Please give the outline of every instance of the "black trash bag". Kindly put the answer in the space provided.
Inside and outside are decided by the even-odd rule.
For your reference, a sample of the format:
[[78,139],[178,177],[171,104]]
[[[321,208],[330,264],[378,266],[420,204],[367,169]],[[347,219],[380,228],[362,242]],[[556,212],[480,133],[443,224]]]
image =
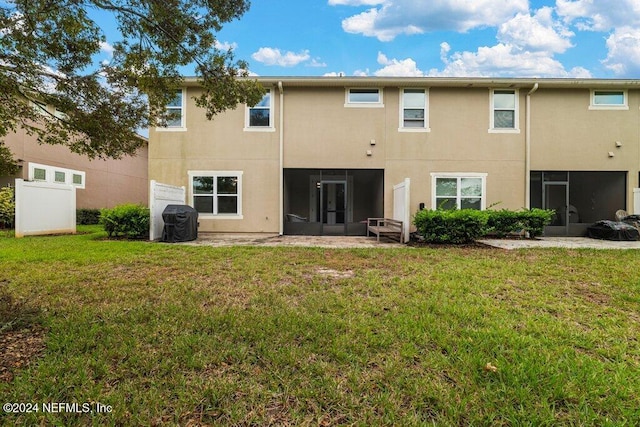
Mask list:
[[168,205],[164,210],[162,214],[164,225],[161,241],[166,242],[183,242],[195,240],[198,236],[198,212],[193,208],[187,205]]
[[601,220],[588,227],[587,232],[588,237],[596,239],[620,241],[633,241],[640,240],[640,234],[636,228],[624,222],[618,222],[607,220]]

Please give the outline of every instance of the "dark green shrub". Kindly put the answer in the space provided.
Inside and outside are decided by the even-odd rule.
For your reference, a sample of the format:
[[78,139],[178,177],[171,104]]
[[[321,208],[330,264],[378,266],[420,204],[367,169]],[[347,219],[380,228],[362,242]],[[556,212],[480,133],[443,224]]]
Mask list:
[[487,210],[488,219],[487,220],[487,228],[484,234],[493,234],[499,237],[503,237],[511,233],[518,233],[526,229],[526,215],[522,215],[527,211],[513,211],[505,209],[500,210]]
[[523,231],[528,232],[530,237],[536,237],[542,235],[544,226],[550,223],[554,215],[554,210],[544,210],[535,208],[530,210],[512,211],[506,209],[494,211],[490,210],[486,211],[488,215],[486,234],[493,234],[499,237],[503,237],[510,233],[519,233]]
[[0,228],[13,228],[14,223],[15,219],[15,204],[14,189],[10,187],[4,187],[0,189]]
[[109,237],[118,237],[122,236],[133,239],[147,238],[149,233],[150,215],[149,209],[139,205],[129,204],[117,206],[112,209],[102,209],[100,212],[100,222],[103,226]]
[[432,243],[448,243],[459,244],[472,242],[482,236],[486,228],[488,214],[484,211],[469,209],[463,209],[461,210],[422,210],[416,213],[414,220],[414,224],[417,228],[418,233],[423,236],[426,241]]
[[79,225],[90,225],[99,224],[100,216],[100,209],[76,209],[76,223]]
[[529,231],[530,237],[534,237],[541,236],[544,230],[544,226],[550,224],[553,219],[555,215],[555,210],[546,210],[534,208],[529,211],[525,211],[527,218],[527,222],[524,230]]

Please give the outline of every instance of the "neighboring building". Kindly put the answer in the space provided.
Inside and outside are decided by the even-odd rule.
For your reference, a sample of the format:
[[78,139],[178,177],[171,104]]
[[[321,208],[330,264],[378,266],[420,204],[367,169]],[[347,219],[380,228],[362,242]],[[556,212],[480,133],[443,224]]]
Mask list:
[[133,157],[124,157],[118,160],[90,160],[86,157],[71,152],[67,147],[56,145],[38,144],[36,136],[27,134],[23,129],[8,135],[4,140],[5,145],[11,150],[20,167],[18,174],[12,177],[0,177],[0,186],[12,185],[16,177],[28,180],[50,180],[71,183],[80,187],[76,193],[78,208],[110,208],[123,203],[138,203],[147,206],[149,189],[148,176],[148,145],[144,144]]
[[394,186],[410,178],[410,205],[413,214],[419,207],[519,209],[533,207],[556,209],[557,216],[548,234],[583,234],[587,225],[601,219],[612,219],[618,209],[633,210],[633,188],[639,186],[640,154],[640,80],[435,78],[366,78],[324,77],[312,78],[257,78],[268,91],[260,104],[250,108],[242,106],[208,121],[203,110],[196,107],[193,98],[201,93],[196,79],[186,78],[184,88],[168,108],[182,115],[166,128],[149,129],[149,178],[160,182],[187,187],[188,203],[200,212],[200,231],[241,232],[278,232],[286,234],[362,234],[367,217],[392,217],[394,213]]

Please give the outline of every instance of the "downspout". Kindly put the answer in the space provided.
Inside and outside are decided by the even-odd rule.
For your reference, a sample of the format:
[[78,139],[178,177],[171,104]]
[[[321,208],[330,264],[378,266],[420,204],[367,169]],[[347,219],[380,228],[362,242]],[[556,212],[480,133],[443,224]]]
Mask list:
[[531,179],[530,175],[531,171],[531,95],[538,90],[539,84],[535,83],[532,89],[527,93],[526,100],[526,112],[525,135],[525,208],[530,209],[530,184]]
[[284,171],[283,167],[284,159],[284,114],[284,100],[283,85],[282,81],[278,81],[279,99],[279,235],[282,236],[284,231]]

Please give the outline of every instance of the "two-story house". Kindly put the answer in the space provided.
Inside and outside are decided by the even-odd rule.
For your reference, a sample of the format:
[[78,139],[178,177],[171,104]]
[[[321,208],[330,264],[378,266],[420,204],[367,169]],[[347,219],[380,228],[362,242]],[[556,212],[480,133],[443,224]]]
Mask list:
[[240,106],[209,121],[191,98],[201,93],[197,80],[189,78],[168,108],[180,115],[165,128],[149,129],[149,178],[160,182],[187,187],[187,200],[200,214],[200,231],[241,232],[278,232],[284,234],[364,234],[366,218],[394,216],[394,187],[409,178],[408,205],[413,213],[420,208],[519,209],[533,207],[556,209],[556,218],[548,233],[567,235],[584,233],[587,225],[601,219],[612,219],[617,209],[633,210],[633,188],[638,186],[640,166],[640,80],[437,78],[268,77],[258,79],[268,91],[257,106]]

